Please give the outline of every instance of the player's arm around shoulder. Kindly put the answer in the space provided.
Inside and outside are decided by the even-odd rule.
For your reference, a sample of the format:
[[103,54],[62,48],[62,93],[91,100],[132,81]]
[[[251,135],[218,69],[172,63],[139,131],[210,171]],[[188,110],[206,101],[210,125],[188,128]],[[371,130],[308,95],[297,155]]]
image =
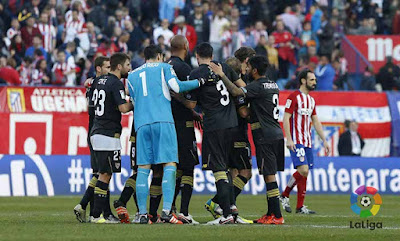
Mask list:
[[197,88],[201,86],[205,82],[200,79],[191,80],[185,81],[180,81],[177,76],[174,70],[172,65],[165,63],[164,63],[162,67],[164,72],[165,78],[166,81],[170,89],[174,91],[176,93],[180,93],[192,90]]
[[216,74],[220,76],[229,93],[233,96],[245,96],[245,92],[240,88],[235,85],[225,74],[223,70],[222,65],[218,63],[218,64],[211,62],[210,65],[211,70]]

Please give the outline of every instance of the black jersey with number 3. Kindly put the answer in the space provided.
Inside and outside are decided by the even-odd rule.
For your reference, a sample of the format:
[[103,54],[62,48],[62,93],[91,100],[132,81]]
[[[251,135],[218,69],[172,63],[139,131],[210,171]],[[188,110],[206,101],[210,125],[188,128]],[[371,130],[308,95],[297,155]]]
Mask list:
[[119,105],[126,103],[125,96],[125,89],[123,84],[118,77],[112,74],[108,74],[106,75],[100,76],[95,79],[91,87],[93,92],[92,93],[92,99],[95,112],[94,124],[91,131],[91,135],[98,134],[104,135],[112,137],[118,137],[121,133],[122,129],[121,122],[121,113],[118,108]]
[[[204,78],[208,80],[206,84],[186,95],[186,98],[193,101],[197,101],[203,112],[204,127],[204,131],[211,131],[230,128],[237,126],[238,124],[234,100],[223,83],[223,81],[210,70],[208,65],[203,64],[190,73],[190,79]],[[222,62],[223,71],[230,81],[234,82],[239,79],[238,75],[226,64]]]
[[250,108],[251,112],[250,116],[250,120],[253,138],[256,143],[266,143],[283,138],[283,133],[280,125],[278,121],[279,115],[279,111],[278,107],[279,101],[279,89],[276,83],[266,78],[261,78],[252,82],[247,86],[242,88],[250,104]]

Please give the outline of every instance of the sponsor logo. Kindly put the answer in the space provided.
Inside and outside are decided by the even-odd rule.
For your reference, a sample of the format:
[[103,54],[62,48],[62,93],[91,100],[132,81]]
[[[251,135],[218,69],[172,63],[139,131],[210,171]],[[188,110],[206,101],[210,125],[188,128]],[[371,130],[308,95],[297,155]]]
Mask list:
[[394,60],[399,61],[400,61],[400,45],[397,45],[393,46],[393,40],[390,38],[369,38],[366,42],[368,46],[368,60],[371,61],[385,61],[386,56],[392,56]]
[[24,90],[21,88],[7,88],[7,101],[10,112],[25,112],[26,108],[25,107],[25,103]]
[[[351,209],[353,212],[363,218],[374,216],[378,213],[382,204],[382,198],[375,187],[369,187],[362,185],[356,189],[354,193],[352,193],[350,197]],[[384,226],[382,222],[373,222],[369,220],[363,221],[350,221],[350,228],[375,230],[376,227],[380,229]]]
[[74,89],[58,88],[60,89],[52,88],[35,88],[31,96],[30,97],[33,111],[38,112],[87,112],[87,101],[85,95],[81,89]]
[[287,99],[286,103],[285,108],[290,108],[291,104],[292,104],[292,100],[288,99]]

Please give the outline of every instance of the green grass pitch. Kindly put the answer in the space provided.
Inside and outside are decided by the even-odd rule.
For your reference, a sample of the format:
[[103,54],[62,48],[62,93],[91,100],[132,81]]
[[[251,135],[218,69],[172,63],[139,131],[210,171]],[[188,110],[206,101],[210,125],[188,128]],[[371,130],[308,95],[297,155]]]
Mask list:
[[[307,195],[306,204],[318,214],[306,216],[293,213],[291,214],[284,213],[285,224],[280,226],[262,225],[241,225],[211,226],[199,225],[195,226],[163,224],[145,225],[124,224],[102,225],[86,223],[82,224],[77,222],[73,213],[73,208],[80,200],[80,196],[42,197],[22,197],[0,198],[0,240],[152,240],[214,240],[218,241],[229,240],[308,240],[350,240],[354,241],[379,240],[399,240],[400,234],[400,196],[382,196],[383,204],[377,216],[367,219],[371,222],[382,222],[383,228],[374,230],[350,228],[350,220],[354,223],[368,220],[357,217],[350,209],[349,195]],[[249,219],[255,219],[261,216],[266,210],[265,196],[261,195],[257,196],[243,195],[238,198],[237,203],[240,211],[240,215]],[[202,224],[213,219],[204,208],[204,204],[210,196],[194,195],[190,207],[191,214]],[[128,209],[133,216],[134,210],[132,200],[128,205]],[[296,195],[292,195],[291,206],[295,208]]]

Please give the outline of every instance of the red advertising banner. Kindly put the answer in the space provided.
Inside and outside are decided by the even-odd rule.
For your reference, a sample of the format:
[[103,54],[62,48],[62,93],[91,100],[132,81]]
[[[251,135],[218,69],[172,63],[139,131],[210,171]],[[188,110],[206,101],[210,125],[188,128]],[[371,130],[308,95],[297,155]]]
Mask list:
[[400,36],[396,35],[347,35],[346,37],[350,43],[343,41],[342,47],[344,51],[345,56],[348,61],[349,65],[349,72],[353,73],[357,71],[357,66],[358,64],[359,71],[363,72],[367,64],[361,58],[357,60],[356,55],[355,48],[361,53],[365,60],[369,62],[373,66],[376,74],[382,66],[386,63],[386,56],[392,56],[393,62],[397,64],[400,63]]
[[[56,155],[76,155],[89,154],[87,143],[88,116],[84,89],[80,88],[12,87],[0,87],[0,130],[2,134],[2,140],[0,144],[0,154],[33,154]],[[339,135],[344,131],[343,122],[347,119],[356,120],[359,124],[359,131],[366,144],[361,155],[370,157],[389,156],[390,152],[391,118],[386,93],[344,92],[313,92],[312,96],[316,99],[317,114],[324,126],[324,131],[333,151],[332,156],[338,156],[337,146]],[[123,115],[122,122],[123,128],[121,138],[122,147],[121,155],[129,154],[129,140],[133,116],[131,112],[130,114]],[[322,144],[317,135],[313,132],[312,138],[314,151],[320,156],[324,155]],[[282,121],[286,99],[291,92],[282,90],[279,100],[280,121]],[[201,132],[196,128],[196,135],[200,155],[202,137]]]

